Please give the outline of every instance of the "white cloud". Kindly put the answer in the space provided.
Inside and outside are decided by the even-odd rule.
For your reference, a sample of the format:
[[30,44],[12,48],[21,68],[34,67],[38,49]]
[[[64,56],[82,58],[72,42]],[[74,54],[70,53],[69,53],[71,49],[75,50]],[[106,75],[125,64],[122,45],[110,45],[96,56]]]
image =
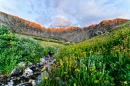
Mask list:
[[67,27],[71,25],[71,22],[65,17],[61,15],[56,16],[53,20],[53,22],[51,26],[54,27]]
[[50,26],[50,25],[58,27],[58,26],[62,27],[61,26],[77,25],[84,26],[89,25],[93,23],[98,23],[104,19],[111,19],[119,17],[124,18],[129,18],[130,20],[130,4],[129,6],[130,0],[0,0],[0,11],[2,11],[18,16],[29,20],[34,21],[41,24],[42,25],[46,26]]

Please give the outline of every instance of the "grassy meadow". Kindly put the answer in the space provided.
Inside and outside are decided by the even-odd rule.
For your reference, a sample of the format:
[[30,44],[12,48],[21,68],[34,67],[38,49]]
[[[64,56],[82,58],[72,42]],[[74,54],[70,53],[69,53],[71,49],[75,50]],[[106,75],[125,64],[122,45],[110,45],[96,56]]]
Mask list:
[[[43,81],[43,85],[50,86],[130,86],[130,22],[129,22],[125,24],[124,24],[117,28],[113,32],[95,37],[94,37],[91,39],[75,44],[62,47],[61,47],[59,52],[55,57],[57,60],[56,64],[53,65],[54,68],[52,72],[51,73],[51,77],[48,79]],[[58,78],[58,81],[55,79]]]
[[57,48],[53,46],[47,45],[49,46],[45,45],[40,45],[39,42],[30,37],[27,37],[22,35],[14,34],[9,31],[9,29],[4,26],[0,26],[0,74],[2,73],[7,74],[11,72],[13,68],[17,66],[18,63],[22,61],[27,62],[27,63],[32,62],[34,63],[39,61],[39,57],[40,58],[50,53],[55,52],[56,52]]
[[38,62],[40,58],[50,53],[58,51],[58,53],[53,57],[57,59],[56,63],[51,66],[53,66],[53,70],[48,73],[50,73],[50,77],[44,80],[41,86],[130,86],[130,22],[128,22],[118,27],[113,31],[109,33],[94,37],[85,41],[78,43],[69,45],[69,44],[52,40],[38,38],[36,37],[30,37],[11,33],[6,27],[2,26],[0,26],[0,72],[8,74],[20,61],[33,62]]

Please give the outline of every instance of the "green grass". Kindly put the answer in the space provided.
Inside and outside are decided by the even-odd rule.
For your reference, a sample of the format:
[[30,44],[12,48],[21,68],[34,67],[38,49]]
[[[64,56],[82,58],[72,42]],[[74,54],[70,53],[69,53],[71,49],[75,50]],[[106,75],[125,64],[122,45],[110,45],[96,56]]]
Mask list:
[[49,38],[45,38],[37,36],[33,36],[26,34],[24,34],[16,33],[21,36],[26,36],[26,37],[34,39],[38,41],[40,45],[41,44],[44,48],[44,46],[52,46],[58,48],[59,48],[66,45],[70,45],[72,43],[70,43],[63,41],[60,40],[60,41]]
[[[26,34],[17,33],[17,34],[22,35],[28,37],[30,37],[41,42],[45,42],[46,45],[46,42],[50,43],[51,46],[52,42],[54,45],[54,42],[57,46],[59,44],[60,45],[67,45],[71,44],[62,40],[58,40],[49,38],[44,38],[39,36],[35,36]],[[16,33],[15,32],[15,34],[16,34]]]
[[53,46],[59,48],[63,46],[65,46],[65,45],[53,42],[41,41],[37,41],[43,46]]
[[18,63],[22,61],[29,62],[34,62],[34,63],[39,61],[39,57],[40,58],[50,53],[56,52],[57,48],[52,46],[42,46],[38,43],[39,42],[31,38],[24,36],[16,34],[11,33],[5,26],[0,26],[0,72],[2,72],[6,74],[7,74],[12,71],[13,68],[17,66]]
[[[40,86],[94,86],[130,86],[130,22],[127,23],[122,25],[115,30],[110,33],[95,37],[92,38],[83,42],[78,43],[65,46],[66,44],[56,41],[34,37],[23,36],[18,34],[14,34],[10,32],[9,31],[6,27],[2,26],[0,26],[0,72],[9,73],[20,61],[33,62],[38,62],[41,57],[50,53],[56,52],[57,48],[60,48],[59,53],[54,57],[58,60],[57,61],[54,65],[53,63],[53,69],[50,73],[50,77],[44,80],[43,79],[43,84]],[[55,76],[60,78],[59,83],[55,80]],[[32,39],[35,38],[36,40]]]
[[43,41],[48,42],[57,43],[58,44],[67,45],[70,44],[62,40],[57,40],[49,38],[45,38],[41,37],[32,36],[34,39]]
[[[80,43],[75,44],[73,45],[69,45],[61,48],[59,52],[55,57],[57,59],[57,63],[53,65],[54,69],[50,74],[51,74],[51,77],[48,79],[43,81],[44,85],[49,86],[58,86],[56,85],[62,86],[64,82],[65,83],[64,86],[108,86],[130,86],[130,22],[124,24],[117,28],[116,29],[116,30],[108,34],[106,34],[99,36],[93,38]],[[60,77],[60,83],[58,83],[55,79],[55,77]]]

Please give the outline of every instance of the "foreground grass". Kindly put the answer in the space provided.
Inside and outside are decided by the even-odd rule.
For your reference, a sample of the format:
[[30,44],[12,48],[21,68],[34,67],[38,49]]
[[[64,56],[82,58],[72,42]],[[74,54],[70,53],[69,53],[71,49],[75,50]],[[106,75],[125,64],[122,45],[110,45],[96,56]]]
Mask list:
[[[71,45],[66,46],[60,49],[60,52],[56,55],[57,63],[53,65],[54,69],[51,73],[51,77],[48,79],[43,81],[44,85],[49,86],[57,86],[57,85],[61,86],[65,85],[70,86],[114,86],[114,85],[118,86],[122,85],[123,86],[130,86],[130,22],[129,22],[125,24],[124,24],[116,29],[114,32],[93,38],[83,42],[77,44]],[[55,77],[57,77],[61,78],[57,81],[56,81]]]
[[0,26],[0,75],[1,73],[1,72],[7,74],[16,66],[17,66],[18,63],[22,61],[27,62],[32,62],[34,63],[39,61],[39,57],[40,58],[48,54],[55,52],[57,48],[50,46],[41,46],[36,40],[23,36],[17,34],[17,35],[12,33],[4,26]]

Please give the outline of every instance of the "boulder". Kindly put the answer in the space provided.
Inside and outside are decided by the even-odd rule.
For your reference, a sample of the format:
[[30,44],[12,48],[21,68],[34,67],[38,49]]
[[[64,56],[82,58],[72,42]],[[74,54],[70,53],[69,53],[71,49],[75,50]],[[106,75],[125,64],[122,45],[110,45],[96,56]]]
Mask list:
[[28,67],[24,70],[24,72],[22,76],[26,78],[28,78],[33,75],[33,71]]
[[9,79],[11,76],[17,76],[21,74],[22,72],[22,71],[19,67],[12,70],[12,72],[8,75]]

